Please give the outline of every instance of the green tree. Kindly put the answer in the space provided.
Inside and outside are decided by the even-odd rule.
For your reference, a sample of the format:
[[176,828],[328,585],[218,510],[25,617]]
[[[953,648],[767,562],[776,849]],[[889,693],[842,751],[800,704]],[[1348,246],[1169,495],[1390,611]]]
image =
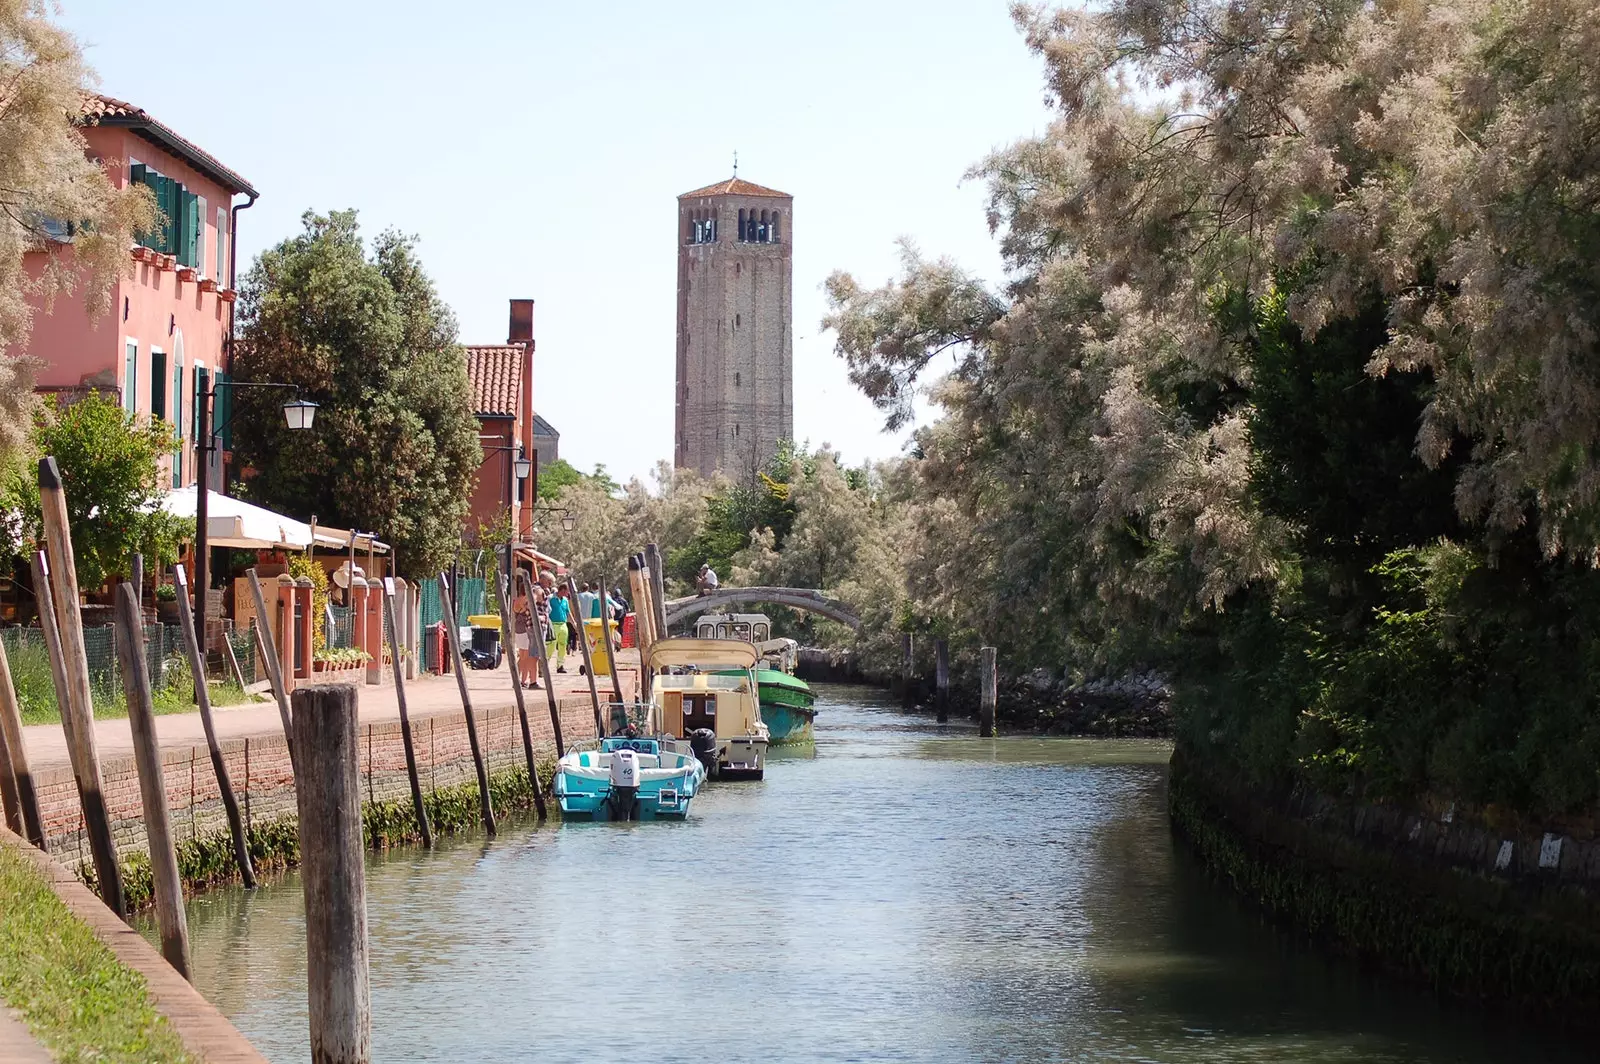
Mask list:
[[359,233],[355,211],[303,215],[304,232],[261,254],[241,284],[241,343],[233,365],[237,381],[289,383],[319,406],[313,430],[290,433],[279,412],[284,393],[266,389],[240,389],[236,394],[235,448],[243,464],[256,472],[246,486],[251,498],[300,516],[376,532],[394,545],[407,572],[433,573],[448,563],[461,542],[473,479],[482,459],[455,318],[439,297],[417,258],[414,240],[389,231],[379,236],[369,257]]
[[[64,486],[79,585],[86,590],[99,589],[112,575],[127,575],[133,553],[143,553],[148,562],[174,562],[180,538],[193,538],[193,524],[169,515],[159,506],[166,492],[160,461],[171,453],[175,443],[173,431],[165,422],[132,415],[116,402],[94,392],[69,405],[50,398],[37,410],[30,446],[38,455],[55,457]],[[43,535],[37,475],[31,467],[13,468],[0,497],[0,509],[15,513],[10,548],[19,558],[36,549]]]
[[585,476],[564,459],[559,458],[546,465],[541,465],[538,472],[538,497],[541,501],[550,502],[557,499],[564,488],[580,482]]
[[[126,254],[134,233],[149,227],[156,214],[152,197],[139,186],[115,189],[99,161],[90,158],[78,125],[91,78],[75,38],[49,20],[54,7],[40,0],[5,0],[0,3],[0,84],[5,84],[4,107],[0,107],[0,353],[0,472],[10,462],[22,460],[36,400],[32,387],[35,365],[13,352],[25,350],[36,308],[56,311],[56,297],[82,289],[90,313],[105,312],[113,282],[132,266]],[[33,268],[24,268],[24,258],[33,254]]]

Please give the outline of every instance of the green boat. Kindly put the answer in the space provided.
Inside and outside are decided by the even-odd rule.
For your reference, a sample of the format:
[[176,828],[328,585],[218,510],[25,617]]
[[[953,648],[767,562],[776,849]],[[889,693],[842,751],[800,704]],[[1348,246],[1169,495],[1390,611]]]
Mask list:
[[810,742],[814,740],[815,696],[805,681],[777,669],[761,668],[757,670],[758,692],[761,715],[770,732],[770,744],[780,744]]
[[740,639],[754,644],[762,656],[762,665],[757,669],[758,694],[761,716],[769,730],[771,745],[806,743],[814,741],[815,696],[808,684],[790,673],[796,658],[796,645],[793,639],[772,638],[770,620],[763,614],[707,614],[696,620],[695,633],[698,638]]

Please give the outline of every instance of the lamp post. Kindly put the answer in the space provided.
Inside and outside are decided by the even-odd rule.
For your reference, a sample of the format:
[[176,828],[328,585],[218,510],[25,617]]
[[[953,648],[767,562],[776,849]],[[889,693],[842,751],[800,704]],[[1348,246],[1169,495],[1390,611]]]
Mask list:
[[[271,383],[215,381],[213,375],[207,375],[204,388],[197,390],[198,429],[195,442],[197,483],[194,576],[195,599],[192,612],[203,663],[207,645],[205,637],[206,597],[209,586],[208,546],[209,488],[210,454],[215,450],[214,439],[229,423],[212,426],[214,400],[218,389],[257,388],[296,389],[294,385]],[[295,399],[285,403],[282,407],[288,429],[297,431],[311,429],[318,405],[305,399]],[[226,491],[225,479],[221,486]]]

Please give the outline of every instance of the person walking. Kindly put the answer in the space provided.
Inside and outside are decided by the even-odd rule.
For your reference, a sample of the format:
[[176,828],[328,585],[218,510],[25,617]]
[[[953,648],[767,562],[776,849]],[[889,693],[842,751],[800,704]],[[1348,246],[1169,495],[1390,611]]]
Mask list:
[[513,610],[516,644],[518,651],[518,680],[528,689],[540,689],[537,657],[532,651],[533,632],[537,623],[532,606],[526,595],[519,592],[513,604]]
[[580,619],[585,619],[598,616],[595,610],[595,604],[598,597],[595,590],[588,581],[580,585],[578,598]]
[[547,657],[556,661],[556,672],[565,673],[565,662],[569,644],[571,611],[569,599],[556,591],[554,574],[545,570],[540,576],[540,581],[545,593],[550,621],[550,633],[547,643]]

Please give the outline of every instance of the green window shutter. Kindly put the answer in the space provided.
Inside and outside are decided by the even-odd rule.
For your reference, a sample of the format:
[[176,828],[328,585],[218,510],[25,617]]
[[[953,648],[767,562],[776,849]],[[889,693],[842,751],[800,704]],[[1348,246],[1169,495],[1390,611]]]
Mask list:
[[[222,450],[232,450],[233,389],[225,386],[218,395],[217,402],[222,410],[222,418],[221,422],[224,426],[220,435]],[[218,383],[225,384],[231,379],[228,373],[218,370],[216,376]]]
[[168,415],[166,400],[167,377],[166,372],[166,356],[163,352],[151,351],[150,415],[152,419],[157,418],[167,419]]
[[184,264],[196,268],[200,263],[199,253],[200,247],[200,231],[197,194],[182,191],[184,229],[180,249],[185,257]]
[[192,437],[198,441],[202,432],[202,414],[205,372],[201,366],[197,365],[192,369],[193,383],[192,416],[193,420],[192,429]]
[[155,191],[158,206],[163,215],[160,224],[159,237],[155,249],[165,254],[172,254],[176,213],[172,202],[173,182],[164,176],[155,175]]
[[[135,163],[130,166],[130,185],[141,184],[148,184],[147,173],[147,166]],[[147,232],[140,232],[134,235],[136,240],[140,245],[150,246],[154,234]]]

